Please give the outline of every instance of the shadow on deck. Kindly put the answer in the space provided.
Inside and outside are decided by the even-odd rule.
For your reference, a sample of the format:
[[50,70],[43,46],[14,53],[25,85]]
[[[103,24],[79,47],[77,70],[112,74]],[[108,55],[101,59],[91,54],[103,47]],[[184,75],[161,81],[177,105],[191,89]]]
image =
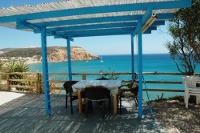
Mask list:
[[149,107],[145,106],[144,105],[143,114],[144,117],[140,120],[138,118],[138,114],[137,107],[127,104],[123,103],[126,107],[123,108],[123,115],[114,115],[112,110],[106,112],[106,117],[103,119],[101,119],[101,113],[94,105],[94,114],[89,114],[87,119],[84,113],[80,114],[77,110],[77,102],[73,102],[74,112],[72,116],[70,112],[70,108],[65,108],[65,95],[51,95],[51,102],[52,114],[49,118],[46,114],[45,108],[44,95],[25,94],[25,95],[6,103],[0,105],[0,133],[20,133],[24,132],[35,133],[48,133],[46,132],[55,133],[60,133],[64,132],[69,133],[97,133],[101,132],[108,133],[117,133],[122,132],[126,133],[135,132],[141,133],[148,132],[165,132],[166,130],[164,127],[160,126],[156,120],[152,119]]

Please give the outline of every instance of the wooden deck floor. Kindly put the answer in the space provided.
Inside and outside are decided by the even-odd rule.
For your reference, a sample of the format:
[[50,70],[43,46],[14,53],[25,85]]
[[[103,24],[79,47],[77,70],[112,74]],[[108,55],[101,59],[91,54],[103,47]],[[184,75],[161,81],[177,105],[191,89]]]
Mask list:
[[123,111],[123,115],[113,115],[113,110],[106,112],[106,118],[101,120],[101,114],[94,105],[94,114],[89,114],[89,117],[87,119],[84,113],[79,114],[77,110],[77,102],[73,102],[74,104],[74,113],[72,116],[70,113],[70,108],[67,109],[64,107],[65,103],[65,96],[61,95],[51,95],[51,101],[52,115],[48,118],[46,114],[44,99],[44,95],[25,94],[25,95],[6,103],[0,105],[0,133],[103,133],[101,132],[108,133],[121,133],[119,132],[128,133],[142,133],[151,132],[156,133],[165,132],[166,129],[164,127],[160,126],[156,119],[152,119],[151,114],[149,108],[144,106],[143,113],[144,118],[138,120],[137,113],[137,108],[134,106],[130,106],[129,102],[123,103],[124,106]]

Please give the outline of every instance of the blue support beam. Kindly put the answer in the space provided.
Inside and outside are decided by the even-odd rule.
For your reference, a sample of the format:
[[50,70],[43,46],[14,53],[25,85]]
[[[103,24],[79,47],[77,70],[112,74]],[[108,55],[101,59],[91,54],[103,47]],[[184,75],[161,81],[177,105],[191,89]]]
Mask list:
[[71,49],[70,42],[71,38],[67,38],[67,48],[68,62],[68,73],[69,81],[72,81],[72,76],[71,63]]
[[41,29],[41,36],[42,52],[42,61],[43,75],[44,87],[45,101],[46,113],[47,115],[51,115],[51,111],[50,98],[49,82],[48,71],[48,64],[47,53],[46,34],[46,29],[47,28],[43,27]]
[[[80,37],[87,37],[92,36],[115,35],[124,35],[131,34],[131,32],[135,29],[133,28],[117,28],[111,31],[110,29],[98,30],[92,30],[75,32],[71,31],[73,32],[68,32],[62,33],[64,32],[58,32],[52,31],[48,29],[46,29],[46,32],[47,36],[55,36],[55,38],[62,38],[66,39],[67,37],[65,36]],[[27,22],[23,20],[18,19],[17,23],[18,27],[19,25],[23,25],[37,31],[37,32],[41,32],[41,26],[38,26],[34,24]],[[148,29],[150,29],[144,33],[150,33],[152,32],[150,30],[157,30],[156,29],[156,27],[152,27]],[[164,24],[164,22],[162,21],[158,22],[154,23],[156,24]],[[95,32],[96,34],[96,35],[94,34]]]
[[142,68],[143,67],[142,60],[143,62],[142,55],[142,21],[140,20],[138,20],[138,73],[139,77],[138,75],[139,87],[139,103],[138,108],[139,106],[138,111],[138,117],[141,118],[142,118],[142,113],[143,115],[142,110],[143,110],[142,107],[142,103],[143,95],[142,91],[143,87],[142,80],[143,73],[141,72],[143,71]]
[[143,15],[142,20],[142,25],[144,25],[147,20],[151,17],[152,13],[152,7],[148,7],[148,8],[145,14]]
[[131,56],[132,70],[132,82],[135,81],[135,80],[134,71],[135,73],[134,68],[134,37],[132,33],[131,36]]
[[[126,16],[118,16],[106,17],[92,18],[72,19],[68,20],[54,21],[48,22],[34,23],[35,25],[42,26],[44,25],[48,27],[49,26],[63,26],[67,25],[68,26],[73,25],[77,25],[86,23],[88,24],[92,23],[90,24],[99,23],[111,22],[130,21],[137,20],[143,17],[142,15],[128,15]],[[157,14],[158,19],[164,20],[166,19],[170,19],[174,17],[174,14],[172,13],[166,13],[164,14]],[[25,29],[28,27],[23,26],[19,26],[21,25],[17,26],[17,29]]]
[[[117,29],[107,29],[99,30],[101,29],[91,30],[86,31],[72,32],[74,31],[70,32],[63,32],[65,33],[60,32],[58,33],[65,35],[65,36],[78,37],[84,37],[95,36],[99,36],[104,35],[102,36],[109,35],[129,35],[136,29],[134,28],[119,28]],[[151,33],[151,30],[155,30],[158,28],[154,27],[150,27],[145,33]],[[60,38],[58,37],[56,36],[56,38]]]
[[[38,31],[40,34],[42,31],[42,27],[44,26],[39,26],[31,23],[24,20],[19,19],[18,18],[16,27],[23,25],[23,26],[33,29],[34,31]],[[59,38],[64,38],[65,40],[66,37],[54,31],[49,30],[45,28],[47,34],[48,32],[48,35],[57,36],[61,37]]]
[[[112,23],[106,24],[108,23],[104,24],[105,23],[101,24],[103,23],[99,24],[85,25],[79,25],[62,27],[52,28],[48,28],[48,30],[55,31],[55,32],[64,31],[72,31],[81,30],[85,30],[100,29],[100,28],[103,29],[110,28],[125,27],[135,27],[137,26],[137,22],[120,22],[118,23]],[[159,21],[155,21],[152,25],[153,26],[164,25],[165,23],[165,21],[163,20]],[[36,30],[36,31],[33,32],[35,33],[40,33],[40,32]]]
[[129,4],[113,5],[101,6],[87,7],[75,9],[71,9],[57,10],[45,12],[37,13],[23,14],[11,16],[8,16],[0,17],[0,22],[4,22],[4,23],[8,22],[12,22],[20,18],[20,19],[27,20],[40,19],[57,17],[61,17],[66,16],[64,17],[75,15],[95,14],[102,13],[114,12],[133,11],[145,10],[149,8],[147,7],[151,7],[156,10],[157,9],[168,9],[181,8],[190,7],[192,3],[191,0],[178,0],[174,1],[166,1],[160,2],[162,1],[156,2],[148,2],[133,4]]
[[[84,32],[86,33],[83,32],[71,34],[66,34],[66,37],[68,35],[74,37],[72,38],[79,37],[90,37],[94,36],[92,37],[97,36],[102,36],[117,35],[129,35],[132,33],[130,31],[126,32],[122,31],[115,32],[117,31],[113,32],[112,31],[111,29],[110,31],[108,30],[100,32],[96,32],[95,35],[92,30],[89,32]],[[150,27],[147,31],[146,30],[144,34],[151,34],[151,30],[155,30],[158,28],[154,27],[151,29]],[[55,39],[59,39],[61,37],[54,36]]]
[[[80,25],[76,26],[78,25],[72,26],[63,27],[53,28],[48,28],[52,31],[63,31],[78,30],[82,30],[97,29],[109,28],[122,27],[135,27],[137,26],[137,22],[122,22],[124,23],[120,22],[122,23],[108,23],[110,24],[106,23],[95,24],[87,25]],[[162,23],[161,21],[160,23]]]
[[[142,23],[142,27],[152,15],[152,7],[148,7],[148,8],[145,14],[143,15],[141,25]],[[136,35],[138,30],[137,28],[139,27],[137,27],[134,32],[134,35]]]

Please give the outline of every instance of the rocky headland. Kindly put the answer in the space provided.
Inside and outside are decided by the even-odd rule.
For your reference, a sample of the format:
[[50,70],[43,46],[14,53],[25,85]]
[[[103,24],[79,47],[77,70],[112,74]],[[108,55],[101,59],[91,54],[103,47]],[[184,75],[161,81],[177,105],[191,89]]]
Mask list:
[[[12,48],[0,49],[0,59],[1,61],[5,61],[18,60],[23,61],[28,64],[33,63],[38,63],[42,62],[42,55],[41,48],[39,47],[32,47],[30,48]],[[67,49],[66,47],[58,46],[56,47],[49,47],[47,48],[48,62],[61,62],[66,61],[68,60]],[[86,50],[81,47],[76,46],[72,46],[74,47],[71,47],[71,60],[75,61],[76,60],[91,60],[100,59],[99,56],[93,55],[92,55],[86,51]]]

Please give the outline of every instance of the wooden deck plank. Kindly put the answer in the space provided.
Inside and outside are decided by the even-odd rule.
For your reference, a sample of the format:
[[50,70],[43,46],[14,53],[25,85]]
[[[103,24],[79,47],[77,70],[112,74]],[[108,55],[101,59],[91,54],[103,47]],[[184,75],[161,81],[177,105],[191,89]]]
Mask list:
[[51,100],[52,114],[49,118],[45,113],[45,108],[44,95],[27,94],[14,100],[0,105],[0,132],[5,133],[17,133],[21,132],[40,133],[49,132],[53,133],[62,132],[69,132],[83,133],[87,132],[89,133],[96,132],[94,133],[103,132],[108,133],[129,132],[161,132],[165,130],[165,128],[161,127],[157,121],[151,118],[150,111],[146,106],[143,112],[145,117],[141,120],[137,118],[137,107],[133,106],[127,106],[127,104],[123,104],[125,105],[123,109],[123,115],[114,115],[113,110],[107,111],[105,119],[101,119],[101,112],[98,110],[97,105],[93,105],[94,110],[94,114],[89,114],[87,119],[84,112],[80,114],[76,109],[78,109],[78,102],[73,102],[74,112],[72,116],[70,112],[70,108],[65,108],[65,95],[51,95]]

